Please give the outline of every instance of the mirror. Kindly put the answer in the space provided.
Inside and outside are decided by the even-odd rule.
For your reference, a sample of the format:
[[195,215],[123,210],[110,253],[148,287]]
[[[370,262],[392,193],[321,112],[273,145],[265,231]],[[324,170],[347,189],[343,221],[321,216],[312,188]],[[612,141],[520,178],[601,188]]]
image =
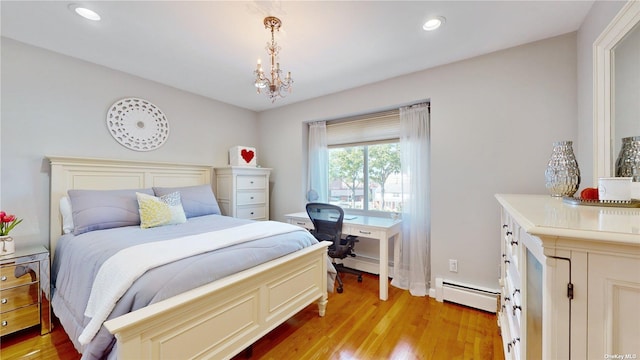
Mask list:
[[621,138],[640,135],[640,108],[638,104],[640,92],[640,1],[629,1],[620,11],[594,43],[594,96],[594,184],[598,178],[615,176],[614,166],[621,146]]

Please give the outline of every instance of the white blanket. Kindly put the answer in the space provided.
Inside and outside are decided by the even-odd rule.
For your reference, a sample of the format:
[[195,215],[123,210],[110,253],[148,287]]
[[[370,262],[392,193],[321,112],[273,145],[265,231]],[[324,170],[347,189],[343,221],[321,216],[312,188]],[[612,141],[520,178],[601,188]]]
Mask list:
[[99,270],[93,285],[85,312],[86,316],[91,318],[78,339],[82,345],[86,345],[92,340],[112,311],[118,301],[135,281],[143,274],[150,269],[188,257],[237,244],[262,238],[301,230],[301,228],[290,224],[272,221],[261,221],[222,230],[182,237],[170,240],[148,243],[134,246],[121,250],[105,261]]

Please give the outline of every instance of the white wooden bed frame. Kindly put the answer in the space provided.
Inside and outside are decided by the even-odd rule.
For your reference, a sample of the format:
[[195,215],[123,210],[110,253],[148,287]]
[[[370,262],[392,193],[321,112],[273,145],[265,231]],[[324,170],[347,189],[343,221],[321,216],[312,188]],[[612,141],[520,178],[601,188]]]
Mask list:
[[[327,247],[330,243],[324,242],[189,291],[105,322],[105,326],[117,338],[119,359],[228,359],[239,353],[273,329],[313,302],[317,302],[320,316],[324,316],[327,303]],[[134,161],[57,157],[48,157],[51,164],[51,175],[50,250],[53,257],[57,240],[62,231],[59,202],[69,189],[124,189],[147,188],[154,186],[166,187],[211,184],[214,169],[210,166]]]

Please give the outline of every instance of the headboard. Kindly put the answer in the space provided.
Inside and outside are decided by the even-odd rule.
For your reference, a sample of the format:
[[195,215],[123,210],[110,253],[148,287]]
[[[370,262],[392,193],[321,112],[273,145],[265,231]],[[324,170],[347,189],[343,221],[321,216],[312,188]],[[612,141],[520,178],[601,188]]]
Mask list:
[[104,190],[149,188],[154,186],[159,187],[177,187],[208,184],[212,184],[213,167],[206,165],[183,164],[121,160],[48,156],[51,166],[50,191],[50,251],[53,258],[58,238],[62,235],[62,220],[59,207],[60,199],[67,194],[68,189],[81,189]]

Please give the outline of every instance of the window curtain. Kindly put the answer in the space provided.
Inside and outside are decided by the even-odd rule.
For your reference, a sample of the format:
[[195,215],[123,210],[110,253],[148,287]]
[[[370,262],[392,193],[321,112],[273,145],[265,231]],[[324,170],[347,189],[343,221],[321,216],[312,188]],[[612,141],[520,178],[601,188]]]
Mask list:
[[391,284],[397,287],[409,290],[413,296],[428,296],[430,276],[430,222],[429,165],[430,123],[429,104],[419,104],[413,106],[400,108],[400,142],[403,186],[402,223],[402,237],[400,245],[400,259],[399,264],[394,264],[394,277]]
[[328,156],[326,122],[323,121],[309,123],[308,154],[307,195],[306,197],[308,202],[328,202]]

